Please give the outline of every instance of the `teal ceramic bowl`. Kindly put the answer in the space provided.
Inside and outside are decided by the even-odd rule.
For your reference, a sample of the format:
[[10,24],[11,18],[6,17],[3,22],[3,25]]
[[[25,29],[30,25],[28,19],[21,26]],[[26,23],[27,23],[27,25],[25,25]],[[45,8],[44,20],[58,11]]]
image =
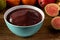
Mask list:
[[[39,29],[41,29],[45,16],[43,11],[40,9],[36,7],[28,5],[19,5],[21,6],[16,6],[9,9],[5,12],[4,16],[4,20],[7,26],[11,32],[19,36],[23,37],[27,37],[32,35],[38,32]],[[21,9],[19,8],[26,8],[33,9],[39,12],[42,16],[42,20],[38,23],[33,25],[27,26],[20,26],[14,25],[10,23],[6,20],[8,14],[13,11],[17,9]]]

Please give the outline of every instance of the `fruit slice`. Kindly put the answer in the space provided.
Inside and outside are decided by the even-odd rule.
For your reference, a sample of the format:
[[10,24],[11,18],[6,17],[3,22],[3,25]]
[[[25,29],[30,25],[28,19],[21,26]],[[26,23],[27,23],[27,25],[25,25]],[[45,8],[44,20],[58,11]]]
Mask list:
[[47,4],[45,7],[45,11],[49,16],[53,17],[58,15],[59,13],[59,6],[58,5],[54,3],[49,3],[51,4]]
[[26,5],[34,5],[36,2],[36,0],[22,0],[22,3]]
[[60,29],[60,17],[59,16],[54,18],[53,18],[51,22],[52,25],[54,29]]
[[6,0],[8,5],[13,6],[19,5],[20,4],[20,0]]

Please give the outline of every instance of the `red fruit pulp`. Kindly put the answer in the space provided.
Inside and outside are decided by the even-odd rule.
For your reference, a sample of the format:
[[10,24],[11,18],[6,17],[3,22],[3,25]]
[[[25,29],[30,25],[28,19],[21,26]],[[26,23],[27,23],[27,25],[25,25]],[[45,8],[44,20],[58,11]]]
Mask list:
[[56,29],[60,29],[60,17],[56,17],[54,18],[53,18],[51,22],[52,26]]
[[54,3],[51,3],[45,6],[45,10],[46,14],[47,14],[52,17],[59,15],[59,6],[58,5]]

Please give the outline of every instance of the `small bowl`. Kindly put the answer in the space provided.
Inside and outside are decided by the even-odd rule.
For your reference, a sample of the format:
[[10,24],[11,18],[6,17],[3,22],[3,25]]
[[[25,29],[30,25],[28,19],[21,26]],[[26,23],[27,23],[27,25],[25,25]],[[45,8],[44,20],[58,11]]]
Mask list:
[[[37,33],[38,30],[41,29],[45,16],[43,11],[40,9],[36,7],[28,5],[18,5],[20,6],[16,6],[9,9],[5,12],[4,16],[4,20],[7,26],[11,32],[19,36],[23,37],[27,37],[32,35],[36,33]],[[7,19],[6,19],[8,14],[11,14],[9,13],[17,9],[21,9],[19,8],[27,8],[35,10],[39,12],[42,16],[42,20],[38,23],[33,25],[27,26],[20,26],[14,25],[8,22]]]

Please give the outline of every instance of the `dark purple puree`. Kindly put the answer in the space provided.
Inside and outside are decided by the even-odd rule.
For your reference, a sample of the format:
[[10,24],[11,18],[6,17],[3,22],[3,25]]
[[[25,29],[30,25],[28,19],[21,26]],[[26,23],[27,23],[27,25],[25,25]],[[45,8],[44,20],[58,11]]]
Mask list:
[[40,13],[35,10],[26,8],[20,8],[22,9],[18,9],[13,11],[9,14],[8,13],[7,20],[7,21],[15,25],[22,26],[28,26],[36,24],[42,20],[42,17]]

